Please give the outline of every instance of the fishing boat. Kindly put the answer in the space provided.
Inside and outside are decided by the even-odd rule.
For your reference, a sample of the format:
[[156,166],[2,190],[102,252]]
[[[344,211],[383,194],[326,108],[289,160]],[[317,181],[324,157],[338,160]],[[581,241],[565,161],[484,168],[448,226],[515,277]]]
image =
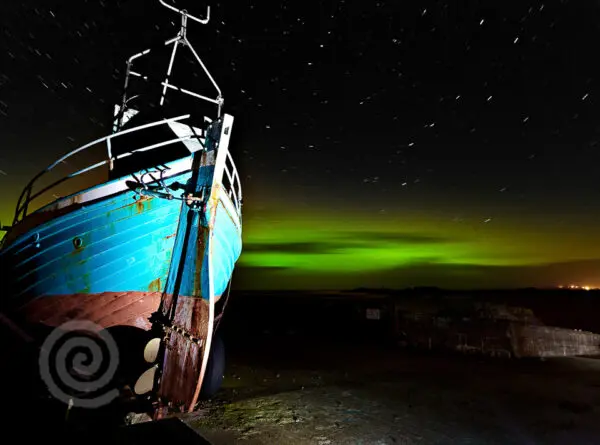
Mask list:
[[[99,383],[108,381],[106,374],[115,375],[124,362],[135,363],[136,377],[127,381],[135,394],[151,401],[154,418],[160,418],[171,409],[192,411],[201,397],[215,394],[222,377],[222,342],[215,333],[224,310],[234,266],[242,251],[242,185],[229,149],[234,117],[223,112],[224,100],[221,90],[187,37],[189,22],[208,24],[211,8],[202,19],[161,0],[160,4],[180,17],[179,33],[157,47],[137,53],[127,60],[123,97],[115,107],[112,133],[72,150],[36,175],[25,187],[19,199],[12,225],[5,228],[0,254],[4,290],[0,302],[0,323],[23,344],[33,346],[39,356],[40,371],[50,393],[70,405],[94,408],[116,397],[115,389],[99,398]],[[64,349],[78,344],[60,340],[66,333],[105,342],[102,366],[97,366],[104,374],[80,371],[87,364],[59,364],[70,356]],[[208,86],[216,91],[213,97],[175,85],[171,79],[177,57],[184,51],[206,77]],[[167,55],[166,74],[155,77],[136,68],[136,64],[161,52]],[[100,160],[74,172],[52,176],[73,158],[95,150],[100,153]],[[101,176],[101,181],[72,193],[56,194],[70,182],[77,183],[84,175]],[[126,348],[116,333],[141,332],[142,341]],[[173,94],[190,102],[189,110],[175,110],[169,100]],[[135,82],[153,86],[140,95],[131,94]],[[213,112],[197,114],[199,102]]]

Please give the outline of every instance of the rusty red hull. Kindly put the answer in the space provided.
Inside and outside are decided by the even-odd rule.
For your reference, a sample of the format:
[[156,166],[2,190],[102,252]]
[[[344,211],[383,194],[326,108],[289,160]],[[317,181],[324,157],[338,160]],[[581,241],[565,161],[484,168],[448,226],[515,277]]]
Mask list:
[[115,326],[131,326],[146,330],[151,328],[149,317],[158,309],[161,298],[161,292],[146,292],[132,291],[130,292],[106,292],[95,294],[84,294],[56,295],[39,298],[19,308],[17,312],[26,322],[46,325],[50,327],[55,327],[72,320],[88,320],[104,328],[109,328]]
[[163,376],[158,395],[164,400],[168,400],[170,407],[180,410],[189,410],[193,408],[197,400],[201,382],[201,376],[204,353],[209,332],[209,304],[205,299],[187,297],[178,299],[175,318],[172,325],[177,328],[170,331],[170,335],[166,341],[162,372]]

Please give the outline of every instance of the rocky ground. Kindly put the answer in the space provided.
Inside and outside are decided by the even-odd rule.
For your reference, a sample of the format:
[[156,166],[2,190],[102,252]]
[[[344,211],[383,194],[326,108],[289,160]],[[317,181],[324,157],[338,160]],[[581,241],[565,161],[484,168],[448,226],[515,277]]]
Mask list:
[[183,416],[185,422],[216,444],[472,444],[600,444],[600,360],[588,358],[570,358],[524,361],[455,356],[438,356],[409,353],[395,346],[368,342],[320,341],[316,339],[273,338],[267,335],[248,339],[229,348],[227,372],[223,389],[216,399],[202,405],[197,412]]

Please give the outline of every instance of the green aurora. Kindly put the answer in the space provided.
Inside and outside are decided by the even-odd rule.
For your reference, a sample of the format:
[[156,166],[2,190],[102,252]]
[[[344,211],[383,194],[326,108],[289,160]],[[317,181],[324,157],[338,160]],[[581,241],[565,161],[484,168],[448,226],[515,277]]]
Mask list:
[[316,209],[310,212],[287,213],[246,219],[244,223],[244,250],[238,266],[242,271],[239,286],[251,288],[320,288],[433,286],[454,287],[492,287],[553,286],[570,282],[595,286],[600,284],[600,274],[596,272],[600,235],[585,227],[575,230],[561,229],[538,218],[483,222],[474,218],[457,221],[448,216],[406,212],[401,215],[379,214],[365,216],[365,212],[330,212]]

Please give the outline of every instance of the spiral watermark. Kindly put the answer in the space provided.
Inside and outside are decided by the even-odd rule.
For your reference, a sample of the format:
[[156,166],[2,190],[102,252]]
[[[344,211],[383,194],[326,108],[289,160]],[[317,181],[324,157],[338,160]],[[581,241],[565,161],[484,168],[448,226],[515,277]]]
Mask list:
[[39,359],[40,374],[51,395],[65,403],[76,407],[89,408],[98,408],[112,402],[119,394],[118,390],[109,386],[117,370],[119,362],[119,353],[117,345],[112,336],[103,328],[92,322],[84,320],[74,320],[63,324],[53,330],[45,340],[41,348]]

